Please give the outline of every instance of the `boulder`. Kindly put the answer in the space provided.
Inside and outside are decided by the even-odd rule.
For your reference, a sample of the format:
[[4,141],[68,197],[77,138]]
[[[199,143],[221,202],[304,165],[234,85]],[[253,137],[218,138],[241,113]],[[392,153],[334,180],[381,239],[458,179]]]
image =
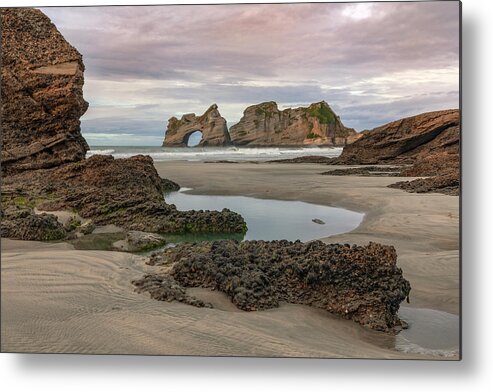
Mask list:
[[243,116],[238,123],[230,128],[231,143],[238,146],[289,146],[318,145],[341,146],[358,139],[359,135],[355,130],[344,126],[340,119],[325,101],[314,103],[307,107],[279,110],[276,102],[271,101],[251,106],[245,109]]
[[197,116],[193,113],[183,115],[180,119],[172,116],[168,121],[168,126],[165,134],[165,138],[163,143],[163,147],[185,147],[187,146],[190,135],[197,131],[202,132],[202,138],[198,146],[222,146],[230,144],[230,138],[227,127],[227,122],[219,113],[217,105],[213,103],[202,116]]
[[67,233],[63,225],[59,223],[56,216],[47,213],[39,214],[35,214],[33,209],[16,206],[12,206],[2,210],[1,229],[1,237],[22,240],[45,241],[60,240],[65,238]]
[[161,246],[165,245],[166,241],[161,235],[132,230],[127,232],[124,240],[117,241],[113,245],[114,249],[116,250],[132,252],[142,252],[151,250]]
[[[326,244],[320,241],[306,243],[285,241],[244,241],[222,240],[192,244],[183,243],[152,256],[148,265],[157,266],[156,272],[147,275],[134,283],[140,290],[150,292],[152,298],[169,300],[167,283],[161,292],[161,282],[168,282],[170,277],[182,287],[201,287],[224,292],[238,308],[247,311],[263,310],[278,307],[281,302],[307,305],[323,309],[379,331],[396,332],[404,326],[397,314],[401,302],[409,296],[410,284],[402,275],[402,270],[397,267],[397,255],[394,247],[373,243],[363,246],[340,244]],[[162,265],[167,265],[167,270],[162,269]]]
[[50,19],[37,9],[27,8],[2,8],[0,12],[2,29],[1,39],[2,55],[1,80],[1,93],[2,131],[3,145],[1,153],[2,172],[9,173],[42,168],[48,168],[84,159],[88,146],[80,132],[80,118],[87,109],[88,103],[83,99],[84,67],[81,54],[65,40]]

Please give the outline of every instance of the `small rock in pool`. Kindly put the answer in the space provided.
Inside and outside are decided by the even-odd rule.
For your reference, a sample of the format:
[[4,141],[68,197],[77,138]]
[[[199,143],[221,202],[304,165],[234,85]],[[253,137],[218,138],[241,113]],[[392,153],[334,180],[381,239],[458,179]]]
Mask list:
[[316,218],[311,220],[313,221],[311,222],[315,222],[314,223],[322,225],[326,223],[320,219]]

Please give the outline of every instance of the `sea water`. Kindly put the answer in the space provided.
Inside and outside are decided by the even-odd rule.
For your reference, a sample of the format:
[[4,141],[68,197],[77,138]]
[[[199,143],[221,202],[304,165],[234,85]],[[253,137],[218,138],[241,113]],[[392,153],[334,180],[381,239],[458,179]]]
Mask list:
[[[178,210],[220,210],[227,208],[240,214],[246,222],[248,230],[245,236],[241,235],[236,239],[251,240],[277,240],[284,239],[293,241],[297,240],[308,241],[350,231],[358,227],[363,218],[364,214],[344,209],[319,205],[298,201],[288,201],[256,198],[243,196],[231,196],[197,195],[188,193],[191,189],[183,188],[179,191],[165,195],[165,199],[168,204],[175,204]],[[312,221],[319,219],[319,223]]]
[[137,155],[148,155],[152,157],[155,162],[176,160],[199,161],[229,160],[234,161],[263,161],[279,159],[287,159],[297,157],[314,155],[328,157],[336,157],[340,155],[342,151],[342,147],[264,147],[260,148],[242,147],[193,147],[187,148],[151,147],[93,146],[87,153],[87,157],[98,154],[103,155],[112,155],[116,158],[126,158]]

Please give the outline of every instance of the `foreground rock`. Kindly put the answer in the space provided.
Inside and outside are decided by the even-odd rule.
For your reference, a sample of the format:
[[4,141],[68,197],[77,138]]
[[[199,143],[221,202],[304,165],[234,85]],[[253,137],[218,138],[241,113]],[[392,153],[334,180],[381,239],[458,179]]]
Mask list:
[[238,146],[281,146],[290,145],[294,146],[309,145],[345,145],[357,139],[359,135],[355,130],[344,126],[339,118],[325,101],[314,103],[307,107],[279,110],[276,102],[266,102],[251,106],[245,109],[243,116],[238,123],[230,128],[231,143]]
[[11,206],[2,211],[1,222],[1,233],[2,237],[21,240],[40,241],[45,241],[60,240],[65,238],[67,233],[63,225],[57,221],[56,216],[49,214],[35,214],[32,209],[25,207],[15,206]]
[[168,122],[168,126],[165,135],[165,139],[163,143],[163,147],[186,147],[191,134],[199,130],[202,134],[202,138],[198,146],[222,146],[230,144],[230,138],[227,127],[227,122],[219,113],[217,105],[213,104],[203,115],[197,116],[193,113],[183,115],[180,120],[175,117],[171,117]]
[[423,158],[410,167],[403,170],[400,174],[401,176],[420,177],[428,177],[426,178],[421,178],[409,181],[402,181],[389,185],[389,187],[401,189],[413,193],[440,193],[453,196],[459,196],[460,192],[460,159],[459,154],[438,153]]
[[209,232],[241,233],[246,231],[246,224],[240,215],[226,209],[222,211],[178,211],[174,205],[168,205],[162,195],[177,184],[160,178],[149,156],[137,156],[126,159],[115,159],[110,156],[94,156],[80,162],[64,165],[55,169],[25,172],[5,177],[3,181],[2,193],[5,205],[17,205],[19,195],[23,195],[23,204],[45,211],[74,210],[84,219],[91,219],[95,225],[113,224],[131,230],[166,233]]
[[118,241],[113,244],[113,248],[116,250],[130,252],[143,252],[151,250],[162,246],[166,244],[166,240],[160,235],[152,233],[149,233],[131,230],[126,233],[126,239]]
[[81,135],[79,118],[87,110],[88,104],[83,98],[82,90],[84,82],[83,73],[84,67],[80,53],[66,41],[49,19],[41,11],[30,8],[2,8],[0,12],[2,29],[1,40],[2,54],[1,83],[2,139],[1,164],[3,173],[8,173],[57,166],[64,163],[78,161],[84,158],[88,145]]
[[136,291],[140,293],[146,292],[150,294],[151,298],[162,301],[171,302],[175,301],[198,307],[212,308],[213,306],[209,303],[205,302],[187,294],[186,289],[179,284],[170,276],[161,276],[149,274],[140,279],[131,282],[136,286]]
[[[409,282],[403,278],[401,269],[396,266],[397,256],[394,247],[371,243],[366,246],[354,246],[335,244],[325,244],[320,241],[307,243],[283,241],[250,241],[240,242],[228,240],[193,244],[181,244],[151,257],[150,265],[166,265],[166,271],[148,275],[133,283],[142,291],[148,291],[154,299],[169,300],[168,288],[170,277],[183,287],[203,287],[224,292],[238,308],[248,311],[276,308],[282,302],[314,306],[380,331],[398,331],[403,325],[397,315],[400,303],[409,296],[410,288]],[[165,282],[163,290],[160,282]]]

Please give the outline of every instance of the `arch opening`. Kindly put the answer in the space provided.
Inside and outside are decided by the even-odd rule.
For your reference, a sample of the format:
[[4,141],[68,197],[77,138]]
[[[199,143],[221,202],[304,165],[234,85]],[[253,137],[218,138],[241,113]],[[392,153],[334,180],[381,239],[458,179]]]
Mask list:
[[203,135],[201,131],[200,130],[196,130],[188,135],[185,141],[185,145],[188,147],[194,147],[198,145],[202,140]]

